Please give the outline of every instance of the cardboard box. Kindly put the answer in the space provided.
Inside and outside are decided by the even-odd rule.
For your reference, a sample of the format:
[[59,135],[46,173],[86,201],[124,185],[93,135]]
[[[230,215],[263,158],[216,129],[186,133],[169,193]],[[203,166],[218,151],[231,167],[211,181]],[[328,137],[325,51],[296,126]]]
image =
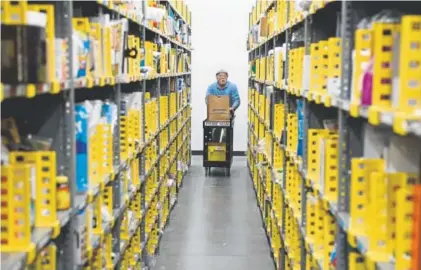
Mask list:
[[230,103],[229,96],[217,96],[211,95],[207,97],[207,106],[208,111],[207,120],[210,121],[229,121],[230,119]]
[[263,37],[267,37],[268,35],[268,18],[266,17],[262,17],[260,21],[260,36]]

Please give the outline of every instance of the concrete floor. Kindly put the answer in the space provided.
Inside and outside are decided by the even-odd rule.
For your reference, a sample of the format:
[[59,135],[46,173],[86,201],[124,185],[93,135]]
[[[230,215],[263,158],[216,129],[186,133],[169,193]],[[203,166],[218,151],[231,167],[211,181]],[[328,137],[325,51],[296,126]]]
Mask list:
[[254,270],[273,270],[274,266],[267,240],[263,227],[252,184],[249,176],[245,157],[240,157],[235,159],[229,178],[224,177],[223,170],[213,169],[211,177],[205,177],[201,156],[193,156],[192,166],[186,176],[178,198],[178,202],[171,215],[169,224],[165,231],[160,243],[159,254],[156,259],[154,270]]

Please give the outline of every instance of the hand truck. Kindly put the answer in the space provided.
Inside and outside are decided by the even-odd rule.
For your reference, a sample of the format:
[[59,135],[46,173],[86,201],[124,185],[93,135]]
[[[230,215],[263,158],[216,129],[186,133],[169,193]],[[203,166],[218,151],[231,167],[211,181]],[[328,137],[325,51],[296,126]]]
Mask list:
[[225,175],[230,177],[230,171],[233,159],[233,139],[234,135],[233,131],[234,123],[234,116],[228,121],[213,121],[203,120],[203,127],[204,130],[203,135],[203,166],[205,169],[205,175],[210,175],[211,171],[211,168],[225,168]]

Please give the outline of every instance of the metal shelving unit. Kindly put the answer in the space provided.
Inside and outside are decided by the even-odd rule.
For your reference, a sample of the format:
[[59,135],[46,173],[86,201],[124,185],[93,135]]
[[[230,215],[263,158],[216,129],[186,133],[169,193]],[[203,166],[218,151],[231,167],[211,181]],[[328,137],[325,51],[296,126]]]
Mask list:
[[[369,18],[385,9],[399,10],[402,16],[413,14],[419,15],[399,20],[391,30],[390,20],[381,22],[383,31],[371,29],[372,50],[381,45],[388,46],[395,55],[400,53],[394,47],[406,46],[405,32],[418,37],[421,11],[414,3],[392,1],[380,4],[374,1],[311,1],[307,10],[298,10],[295,1],[258,1],[250,14],[249,55],[249,106],[248,163],[265,229],[277,269],[391,269],[415,269],[420,262],[419,248],[419,221],[420,173],[421,117],[401,107],[378,105],[374,99],[371,105],[362,105],[355,96],[355,69],[360,63],[355,64],[355,55],[359,53],[356,41],[358,25],[363,18]],[[410,70],[400,70],[399,61],[418,61],[420,40],[413,37],[411,49],[419,49],[393,63],[391,58],[382,58],[386,66],[404,73]],[[390,86],[389,91],[398,91],[402,97],[410,90]],[[395,38],[387,42],[383,37],[392,34]],[[373,88],[373,95],[379,95],[379,88]],[[421,95],[415,97],[418,110]],[[336,79],[332,85],[329,80],[331,76]],[[314,73],[323,79],[315,80]],[[421,79],[415,76],[412,83]],[[277,56],[285,60],[277,61]],[[398,189],[391,191],[392,185]]]
[[[111,19],[127,18],[128,22],[128,34],[137,35],[141,42],[141,47],[145,50],[145,42],[159,38],[170,44],[179,53],[184,53],[191,58],[190,37],[184,44],[153,26],[145,19],[146,1],[142,1],[143,13],[124,8],[124,3],[115,1],[37,1],[37,4],[53,5],[55,18],[55,37],[64,39],[67,43],[67,73],[69,80],[30,84],[1,84],[2,118],[13,118],[22,136],[29,134],[43,138],[52,138],[51,152],[55,155],[56,164],[51,164],[53,185],[56,186],[55,175],[67,177],[70,196],[70,206],[68,210],[58,211],[55,206],[56,198],[51,202],[51,211],[58,214],[54,224],[33,227],[29,223],[29,211],[24,224],[28,228],[22,241],[17,235],[7,234],[6,222],[15,217],[2,198],[2,232],[1,269],[121,269],[149,267],[159,247],[159,240],[166,225],[191,159],[190,137],[191,125],[190,86],[191,70],[179,70],[177,60],[173,69],[163,73],[136,74],[126,74],[115,76],[73,78],[74,59],[72,53],[74,45],[74,18],[109,14]],[[75,105],[86,100],[108,100],[117,105],[117,121],[111,141],[111,170],[85,193],[76,192],[76,140]],[[2,33],[4,25],[25,25],[25,21],[13,21],[16,14],[23,14],[32,3],[21,1],[17,4],[2,0]],[[137,113],[140,121],[127,123],[128,118],[120,113],[125,110],[124,94],[142,92],[141,109]],[[184,24],[188,24],[188,34],[191,35],[191,15],[183,1],[155,1],[174,13],[177,18],[182,18]],[[140,128],[140,138],[134,137],[126,158],[122,153],[127,146],[122,141],[123,132],[127,131],[127,126]],[[149,102],[156,102],[158,123],[152,135],[148,126],[151,116],[145,105]],[[6,188],[5,180],[12,179],[14,167],[3,164],[4,153],[2,148],[2,197]],[[82,226],[92,231],[92,239],[84,239],[85,249],[81,246]],[[80,212],[91,213],[93,219],[85,218],[86,226],[81,225]],[[111,209],[110,216],[106,219],[103,212],[105,206]],[[25,187],[32,185],[29,178],[22,181]],[[129,176],[134,183],[127,189]],[[129,222],[129,209],[135,218]],[[177,87],[180,77],[185,82]],[[161,95],[167,97],[167,102],[162,102]],[[168,108],[160,108],[161,102]],[[147,99],[148,95],[157,99]],[[51,192],[55,196],[55,186]],[[29,194],[24,194],[29,200]],[[160,118],[165,119],[162,124]]]

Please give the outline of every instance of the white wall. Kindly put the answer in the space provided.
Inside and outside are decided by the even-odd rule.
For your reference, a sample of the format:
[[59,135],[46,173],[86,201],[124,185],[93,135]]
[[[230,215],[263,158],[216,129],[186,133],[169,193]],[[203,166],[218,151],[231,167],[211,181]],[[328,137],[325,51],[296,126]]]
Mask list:
[[192,56],[192,150],[203,150],[203,133],[202,122],[206,117],[205,95],[208,85],[216,81],[215,74],[218,69],[226,69],[229,73],[229,80],[237,85],[241,99],[241,105],[236,114],[236,120],[234,134],[234,151],[245,151],[247,146],[247,109],[248,75],[248,56],[246,44],[249,20],[248,14],[251,10],[254,0],[186,0],[186,2],[192,12],[193,35],[192,36],[193,49]]

